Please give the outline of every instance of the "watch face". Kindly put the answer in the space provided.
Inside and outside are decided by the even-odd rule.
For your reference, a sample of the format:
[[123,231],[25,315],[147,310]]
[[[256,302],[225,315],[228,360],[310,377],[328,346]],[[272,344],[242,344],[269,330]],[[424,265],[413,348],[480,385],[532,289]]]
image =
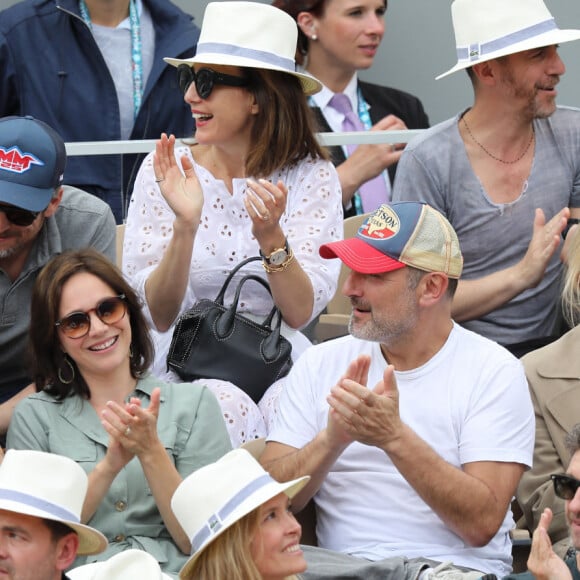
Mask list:
[[272,265],[277,266],[283,263],[286,259],[288,255],[287,251],[284,249],[279,249],[272,253],[267,261]]

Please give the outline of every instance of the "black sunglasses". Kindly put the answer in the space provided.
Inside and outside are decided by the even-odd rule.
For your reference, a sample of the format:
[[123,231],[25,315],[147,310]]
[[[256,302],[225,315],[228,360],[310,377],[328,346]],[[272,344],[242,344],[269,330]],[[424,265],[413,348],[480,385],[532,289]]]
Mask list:
[[249,82],[247,78],[219,73],[211,69],[203,68],[196,71],[190,66],[182,64],[177,67],[178,82],[180,89],[184,95],[193,82],[195,85],[196,91],[201,99],[207,99],[211,94],[215,85],[224,85],[238,87],[248,86]]
[[4,213],[7,219],[14,225],[25,227],[31,225],[38,216],[40,212],[35,212],[11,206],[0,205],[0,212]]
[[86,336],[89,332],[91,323],[89,314],[94,311],[96,315],[104,324],[110,325],[119,321],[126,315],[127,307],[125,300],[125,294],[120,295],[103,299],[94,308],[87,311],[82,311],[74,312],[59,320],[55,324],[63,333],[66,336],[73,339],[77,339]]
[[572,500],[575,496],[577,491],[580,486],[580,480],[564,474],[552,474],[551,478],[553,482],[555,495],[564,500]]

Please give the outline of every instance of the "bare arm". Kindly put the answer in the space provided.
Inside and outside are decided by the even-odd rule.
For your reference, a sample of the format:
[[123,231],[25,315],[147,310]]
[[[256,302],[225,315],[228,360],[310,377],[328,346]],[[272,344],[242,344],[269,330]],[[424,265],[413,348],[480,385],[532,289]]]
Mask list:
[[[285,481],[305,475],[311,475],[309,483],[293,499],[292,504],[296,511],[300,511],[318,490],[332,466],[337,459],[353,440],[353,439],[329,413],[327,426],[309,443],[300,450],[280,443],[269,441],[259,461],[271,475],[279,481]],[[365,355],[359,357],[350,363],[345,373],[340,380],[348,377],[361,384],[366,384],[370,365],[370,357]]]
[[491,274],[482,278],[474,280],[460,280],[452,305],[452,317],[459,322],[478,318],[498,308],[525,290],[536,286],[541,280],[550,259],[561,243],[561,235],[571,211],[565,207],[546,224],[542,210],[537,208],[533,228],[533,235],[525,255],[518,263],[511,267]]
[[187,287],[194,241],[201,217],[203,202],[202,190],[192,165],[187,157],[182,157],[181,162],[185,176],[181,172],[174,154],[175,137],[163,134],[161,139],[157,142],[154,160],[154,171],[162,194],[176,216],[173,226],[173,236],[159,264],[146,281],[145,292],[151,315],[158,330],[165,331],[171,326],[179,312]]
[[[262,178],[258,181],[249,180],[245,206],[252,221],[252,231],[258,242],[262,253],[268,257],[275,249],[284,247],[286,239],[279,222],[281,217],[285,210],[288,191],[284,183],[280,180],[276,185]],[[295,257],[286,269],[268,273],[268,278],[274,301],[280,310],[284,320],[291,328],[299,328],[308,322],[311,316],[314,305],[314,291],[309,278]]]
[[401,421],[399,414],[398,395],[393,366],[389,365],[385,371],[383,379],[372,391],[352,380],[345,379],[332,389],[329,399],[331,414],[347,433],[359,442],[382,449],[389,457],[400,473],[445,524],[471,546],[482,546],[488,543],[497,532],[503,520],[524,468],[521,464],[494,462],[472,462],[458,468],[448,463],[409,427]]

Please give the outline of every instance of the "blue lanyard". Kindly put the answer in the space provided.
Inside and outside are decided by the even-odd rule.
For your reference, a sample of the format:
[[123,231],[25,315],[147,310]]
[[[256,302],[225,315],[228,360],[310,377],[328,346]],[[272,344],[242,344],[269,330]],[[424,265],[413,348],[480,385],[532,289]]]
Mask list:
[[[132,61],[133,91],[134,113],[134,118],[136,119],[142,102],[143,90],[143,74],[142,55],[141,38],[140,21],[135,0],[130,0],[129,7],[129,15],[131,39]],[[79,0],[79,7],[81,15],[86,24],[92,29],[92,24],[85,0]]]

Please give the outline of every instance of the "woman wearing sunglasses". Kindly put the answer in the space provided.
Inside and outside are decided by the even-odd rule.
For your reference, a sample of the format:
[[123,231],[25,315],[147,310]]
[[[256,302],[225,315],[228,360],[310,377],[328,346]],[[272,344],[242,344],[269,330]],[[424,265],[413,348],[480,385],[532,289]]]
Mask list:
[[579,226],[574,225],[566,237],[567,251],[567,264],[562,295],[563,313],[573,328],[556,341],[521,358],[526,372],[534,405],[536,421],[536,436],[533,463],[533,468],[523,474],[517,493],[517,498],[525,517],[517,524],[531,531],[535,530],[546,507],[552,508],[553,518],[549,531],[554,550],[562,557],[569,546],[569,530],[565,512],[565,504],[561,495],[555,494],[550,475],[565,472],[571,457],[565,443],[566,435],[580,419],[580,324],[580,243]]
[[106,535],[110,547],[101,555],[75,561],[77,565],[107,558],[126,549],[142,549],[154,556],[166,573],[176,575],[189,553],[189,541],[170,510],[170,497],[182,479],[200,467],[217,459],[229,450],[230,444],[219,406],[212,393],[199,385],[163,383],[147,373],[154,352],[137,295],[114,265],[98,252],[88,249],[61,254],[50,261],[38,277],[32,295],[30,337],[33,372],[37,393],[24,400],[16,407],[9,429],[7,443],[9,448],[34,449],[61,454],[77,461],[89,474],[89,487],[81,518]]
[[[169,331],[179,315],[202,298],[214,299],[231,269],[243,259],[261,254],[264,263],[253,263],[241,270],[225,300],[229,303],[238,280],[247,273],[266,277],[283,318],[282,332],[292,342],[294,359],[310,344],[298,331],[316,317],[335,293],[340,264],[329,264],[318,256],[319,245],[342,237],[342,216],[340,188],[336,172],[315,138],[306,96],[320,90],[320,83],[308,74],[295,72],[296,24],[287,14],[266,4],[237,1],[209,3],[206,9],[196,56],[190,60],[165,59],[176,67],[180,87],[196,121],[195,145],[176,144],[173,136],[162,135],[155,152],[145,159],[136,180],[126,224],[123,260],[124,271],[143,298],[153,327],[164,334],[157,335],[155,372],[165,372],[167,351],[172,335]],[[266,433],[262,417],[250,399],[228,382],[206,381],[219,395],[234,446]],[[260,289],[248,284],[241,296],[243,314],[262,320],[272,307],[271,298]]]

